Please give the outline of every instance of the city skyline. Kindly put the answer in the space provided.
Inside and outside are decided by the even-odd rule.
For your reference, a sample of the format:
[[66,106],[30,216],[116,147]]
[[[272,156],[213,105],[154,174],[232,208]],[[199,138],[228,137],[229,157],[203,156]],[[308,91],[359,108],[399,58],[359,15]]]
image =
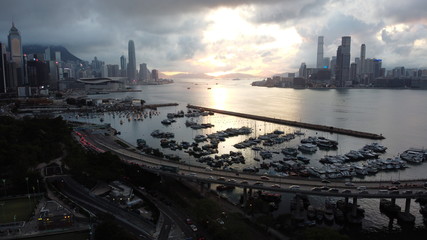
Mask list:
[[265,1],[261,4],[250,1],[204,1],[182,0],[166,5],[166,1],[103,1],[101,5],[94,1],[83,5],[61,1],[42,0],[36,3],[6,0],[0,12],[0,41],[4,43],[13,20],[21,33],[23,45],[30,44],[43,44],[64,45],[75,55],[86,60],[91,59],[95,56],[110,64],[119,64],[120,56],[127,51],[128,39],[134,39],[139,64],[146,62],[163,72],[193,72],[216,74],[238,72],[259,75],[267,75],[271,73],[296,72],[303,61],[310,67],[316,67],[317,36],[324,36],[323,55],[327,57],[335,56],[342,36],[351,36],[351,61],[360,54],[360,47],[363,43],[367,45],[366,58],[384,58],[384,67],[389,68],[400,66],[419,68],[426,67],[423,57],[427,52],[427,18],[421,10],[427,3],[416,1],[397,2],[391,1],[297,1]]

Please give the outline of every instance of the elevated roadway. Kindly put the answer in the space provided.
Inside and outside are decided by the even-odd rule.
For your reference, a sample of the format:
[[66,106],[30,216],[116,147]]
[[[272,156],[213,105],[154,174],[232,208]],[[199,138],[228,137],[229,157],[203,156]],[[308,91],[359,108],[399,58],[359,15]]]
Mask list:
[[[252,189],[267,190],[276,192],[301,193],[312,195],[361,198],[403,198],[407,199],[423,197],[427,197],[427,192],[423,185],[427,182],[427,179],[402,180],[398,186],[391,181],[353,181],[349,183],[342,180],[333,180],[328,183],[324,182],[317,178],[303,178],[271,176],[262,175],[251,173],[224,171],[226,170],[211,169],[187,164],[175,161],[171,161],[144,154],[134,147],[124,148],[115,142],[115,140],[124,141],[113,136],[107,136],[99,134],[91,134],[87,132],[82,132],[88,141],[102,149],[113,152],[120,156],[123,160],[131,164],[136,164],[149,171],[162,175],[191,180],[206,184],[214,183]],[[161,166],[167,166],[179,169],[176,173],[169,171],[161,170]],[[398,189],[388,191],[389,187]]]

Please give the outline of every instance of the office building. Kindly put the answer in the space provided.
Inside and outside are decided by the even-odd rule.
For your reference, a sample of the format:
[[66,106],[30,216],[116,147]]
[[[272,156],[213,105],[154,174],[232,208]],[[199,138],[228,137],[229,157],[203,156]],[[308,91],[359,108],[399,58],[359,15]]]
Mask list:
[[318,39],[317,56],[317,63],[316,67],[319,68],[323,68],[323,40],[324,40],[323,36],[319,36]]
[[159,81],[159,75],[158,70],[154,69],[153,68],[152,72],[151,76],[152,74],[152,80],[156,82]]
[[303,63],[305,62],[301,63],[301,65],[299,69],[299,77],[301,78],[305,78],[306,80],[307,76],[307,67],[305,63]]
[[351,37],[349,36],[343,36],[341,46],[338,47],[337,52],[336,66],[335,73],[336,71],[335,80],[335,86],[338,87],[344,87],[347,85],[350,78],[350,55]]
[[136,63],[135,48],[133,40],[129,40],[128,47],[128,62],[129,60],[127,67],[127,76],[129,81],[132,82],[136,80]]
[[120,58],[120,76],[122,77],[126,77],[127,75],[127,60],[125,56],[123,54]]
[[17,84],[18,86],[22,86],[26,84],[26,82],[24,72],[24,67],[25,69],[24,63],[22,47],[22,43],[20,34],[18,30],[12,22],[12,26],[9,32],[8,39],[8,43],[10,55],[10,61],[15,63],[16,74],[17,78]]
[[6,70],[7,64],[6,52],[6,49],[4,44],[0,42],[0,94],[2,93],[6,93],[7,91]]
[[150,72],[148,68],[147,69],[147,64],[145,63],[144,63],[140,64],[140,66],[139,77],[142,82],[147,82],[151,80]]

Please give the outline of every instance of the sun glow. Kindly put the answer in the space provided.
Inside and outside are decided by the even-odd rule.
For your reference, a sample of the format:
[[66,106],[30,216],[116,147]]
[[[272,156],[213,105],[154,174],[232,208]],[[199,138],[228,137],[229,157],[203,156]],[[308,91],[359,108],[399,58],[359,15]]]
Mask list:
[[228,98],[228,92],[226,88],[214,87],[216,88],[212,88],[211,93],[212,100],[212,104],[213,108],[220,109],[225,109],[226,102]]
[[255,9],[248,7],[240,7],[236,8],[221,8],[211,11],[206,18],[210,24],[203,33],[203,41],[206,47],[206,54],[193,61],[193,64],[210,70],[208,74],[212,76],[218,76],[230,73],[236,72],[252,74],[257,74],[264,71],[273,71],[282,72],[287,58],[295,56],[302,42],[302,38],[294,27],[290,27],[284,28],[277,23],[255,24],[250,21],[252,15],[255,14]]

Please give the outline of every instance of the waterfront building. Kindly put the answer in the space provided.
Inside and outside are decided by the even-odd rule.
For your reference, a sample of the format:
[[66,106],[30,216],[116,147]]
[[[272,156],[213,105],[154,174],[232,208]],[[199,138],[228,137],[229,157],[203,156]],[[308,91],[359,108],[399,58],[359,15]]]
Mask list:
[[332,56],[332,59],[331,59],[329,67],[331,71],[331,76],[334,77],[335,77],[336,61],[336,56]]
[[299,69],[299,77],[302,78],[307,78],[307,67],[305,63],[303,63],[305,62],[301,63],[301,65]]
[[348,83],[350,75],[350,55],[351,37],[349,36],[343,36],[341,46],[338,47],[337,54],[336,67],[335,86],[338,87],[345,87]]
[[127,77],[127,60],[125,56],[123,54],[120,58],[120,76],[123,77]]
[[153,69],[151,74],[152,76],[152,80],[156,82],[160,81],[159,80],[159,75],[158,70],[154,69]]
[[324,57],[323,60],[323,64],[322,68],[327,69],[331,68],[330,67],[330,58],[328,57]]
[[141,65],[140,63],[139,79],[143,82],[149,82],[151,78],[149,68],[148,70],[147,65],[146,63],[142,63]]
[[316,67],[319,68],[323,68],[324,64],[323,66],[323,42],[324,38],[323,36],[319,36],[318,38],[317,55],[317,63]]
[[108,64],[107,67],[108,73],[108,77],[119,77],[121,76],[119,68],[119,65],[115,64],[114,65]]
[[7,91],[6,70],[7,62],[6,53],[6,49],[4,44],[0,42],[0,94],[2,93],[6,93]]
[[128,45],[128,62],[129,60],[127,67],[127,76],[129,81],[132,82],[136,80],[136,63],[135,48],[133,40],[129,40]]
[[22,45],[21,37],[19,32],[17,28],[15,26],[12,22],[12,26],[9,32],[8,39],[8,43],[10,55],[10,61],[14,63],[15,63],[16,74],[17,78],[17,85],[20,86],[27,84],[24,71],[25,65],[24,67],[24,63]]

